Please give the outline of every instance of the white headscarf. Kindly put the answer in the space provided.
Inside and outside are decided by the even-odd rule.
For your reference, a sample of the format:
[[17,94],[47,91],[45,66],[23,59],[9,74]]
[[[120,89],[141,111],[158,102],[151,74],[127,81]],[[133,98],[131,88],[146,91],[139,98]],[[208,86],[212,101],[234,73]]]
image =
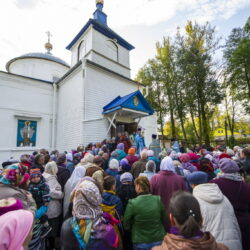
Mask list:
[[171,171],[175,173],[175,168],[172,158],[168,156],[166,156],[161,162],[160,166],[160,170],[169,171]]
[[77,166],[74,170],[71,176],[68,181],[72,189],[73,188],[74,188],[83,177],[85,177],[86,169],[84,166]]
[[115,159],[112,159],[109,163],[109,168],[112,169],[117,169],[118,171],[119,167],[119,161]]

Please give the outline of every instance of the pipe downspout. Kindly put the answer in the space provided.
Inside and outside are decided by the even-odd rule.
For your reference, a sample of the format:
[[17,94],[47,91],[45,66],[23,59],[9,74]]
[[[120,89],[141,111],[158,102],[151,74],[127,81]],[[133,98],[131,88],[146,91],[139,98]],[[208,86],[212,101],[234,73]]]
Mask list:
[[52,116],[52,150],[55,150],[55,134],[56,118],[56,96],[57,86],[55,82],[53,84],[53,101]]

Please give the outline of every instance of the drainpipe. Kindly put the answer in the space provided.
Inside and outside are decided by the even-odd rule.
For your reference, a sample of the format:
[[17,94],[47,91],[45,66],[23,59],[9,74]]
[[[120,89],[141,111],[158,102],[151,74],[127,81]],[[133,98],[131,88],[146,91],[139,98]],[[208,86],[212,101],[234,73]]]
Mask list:
[[82,101],[83,105],[82,110],[82,126],[81,126],[82,128],[80,133],[81,137],[81,144],[86,144],[86,140],[85,142],[86,137],[84,138],[83,138],[85,135],[84,131],[85,127],[86,113],[86,109],[85,105],[86,99],[85,93],[86,89],[86,80],[85,82],[86,76],[86,60],[84,57],[82,60],[82,73],[83,83],[82,87],[83,85],[82,94]]
[[149,86],[146,86],[146,93],[144,97],[146,98],[149,94]]
[[56,118],[56,96],[57,86],[55,82],[53,84],[53,101],[52,116],[52,150],[55,150],[55,134]]

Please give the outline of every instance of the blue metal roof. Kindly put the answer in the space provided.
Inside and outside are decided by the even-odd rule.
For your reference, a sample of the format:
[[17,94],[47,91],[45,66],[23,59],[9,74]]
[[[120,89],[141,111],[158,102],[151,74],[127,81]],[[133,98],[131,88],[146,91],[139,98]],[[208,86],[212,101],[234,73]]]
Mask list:
[[44,59],[46,60],[53,61],[57,63],[61,64],[67,67],[70,67],[65,61],[59,58],[52,55],[52,54],[37,52],[33,52],[35,53],[28,53],[12,59],[8,62],[7,61],[6,67],[7,71],[9,71],[9,67],[11,63],[19,59],[32,58]]
[[89,27],[91,24],[93,27],[93,28],[111,39],[116,39],[118,44],[129,50],[131,50],[135,48],[134,46],[129,43],[116,33],[106,25],[103,24],[93,19],[89,19],[89,20],[87,23],[76,36],[66,48],[66,49],[70,50],[75,43],[76,43],[83,34]]
[[[115,99],[105,106],[103,108],[103,114],[107,114],[119,109],[126,108],[130,109],[147,113],[150,115],[151,115],[155,112],[154,111],[149,104],[140,91],[139,90],[132,93],[122,97],[119,96],[115,98]],[[135,95],[138,99],[138,103],[137,105],[134,103],[134,99]]]

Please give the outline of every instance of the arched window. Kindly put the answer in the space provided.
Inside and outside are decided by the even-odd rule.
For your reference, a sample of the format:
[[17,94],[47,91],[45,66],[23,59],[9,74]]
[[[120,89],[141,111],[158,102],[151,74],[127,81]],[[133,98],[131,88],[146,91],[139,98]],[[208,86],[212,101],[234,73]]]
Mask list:
[[113,41],[112,40],[108,40],[107,39],[106,44],[108,48],[108,57],[115,61],[118,61],[118,48],[117,44]]
[[81,60],[85,55],[86,53],[86,42],[83,40],[82,40],[79,45],[78,48],[77,60],[78,59],[77,61]]

